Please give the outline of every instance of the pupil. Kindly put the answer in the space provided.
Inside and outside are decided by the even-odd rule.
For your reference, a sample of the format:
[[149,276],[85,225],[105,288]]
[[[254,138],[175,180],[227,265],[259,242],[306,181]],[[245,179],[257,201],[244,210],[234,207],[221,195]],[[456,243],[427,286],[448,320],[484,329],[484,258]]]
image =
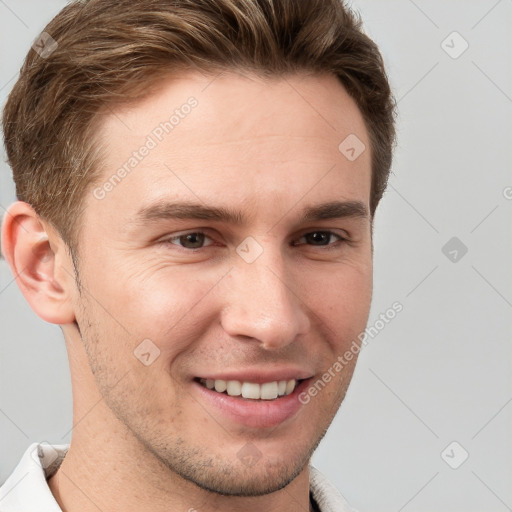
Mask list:
[[309,239],[309,241],[315,242],[319,242],[321,243],[316,243],[316,245],[327,245],[327,244],[329,240],[329,235],[325,232],[315,232],[308,235]]
[[187,244],[189,248],[197,248],[201,247],[204,241],[204,235],[200,233],[191,233],[181,237],[181,241],[182,245],[187,246]]

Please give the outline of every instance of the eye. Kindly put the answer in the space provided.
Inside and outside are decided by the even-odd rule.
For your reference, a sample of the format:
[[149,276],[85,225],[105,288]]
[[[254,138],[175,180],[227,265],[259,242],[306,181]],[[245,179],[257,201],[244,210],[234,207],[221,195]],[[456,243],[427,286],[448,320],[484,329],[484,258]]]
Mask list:
[[[201,231],[195,231],[176,235],[163,240],[162,242],[182,247],[190,250],[199,249],[213,245],[213,240]],[[303,234],[297,241],[292,244],[295,246],[307,244],[314,246],[325,246],[327,250],[334,248],[338,245],[337,242],[347,241],[347,239],[338,234],[331,231],[315,231]],[[210,241],[210,243],[205,242]]]
[[[333,236],[339,241],[345,241],[345,238],[331,231],[314,231],[305,234],[299,238],[299,241],[303,239],[309,244],[315,246],[332,246],[336,243],[329,243]],[[294,245],[302,245],[301,243],[295,242]]]
[[212,240],[203,232],[198,231],[196,232],[191,232],[178,235],[169,238],[165,240],[166,243],[170,243],[174,245],[178,245],[186,249],[199,249],[205,246],[205,240]]

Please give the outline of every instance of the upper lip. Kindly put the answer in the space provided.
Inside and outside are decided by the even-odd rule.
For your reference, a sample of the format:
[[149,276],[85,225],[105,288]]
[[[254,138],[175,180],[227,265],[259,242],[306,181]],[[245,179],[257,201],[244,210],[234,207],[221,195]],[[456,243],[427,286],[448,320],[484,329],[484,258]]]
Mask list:
[[210,372],[199,375],[195,378],[203,379],[248,382],[261,384],[267,382],[295,380],[302,380],[307,379],[313,376],[312,372],[308,370],[288,367],[289,368],[271,369],[250,369],[214,372]]

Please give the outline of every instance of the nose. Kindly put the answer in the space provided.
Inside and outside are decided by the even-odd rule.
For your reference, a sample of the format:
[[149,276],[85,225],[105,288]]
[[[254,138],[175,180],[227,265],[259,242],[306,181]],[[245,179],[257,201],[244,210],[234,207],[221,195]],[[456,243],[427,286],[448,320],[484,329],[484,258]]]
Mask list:
[[240,261],[232,268],[224,285],[226,304],[222,311],[221,318],[221,323],[225,331],[233,337],[245,337],[258,341],[265,350],[276,350],[292,343],[299,335],[307,333],[310,327],[310,321],[303,298],[298,296],[288,271],[288,276],[281,257],[272,257],[268,255],[269,251],[265,251],[258,259],[250,264]]

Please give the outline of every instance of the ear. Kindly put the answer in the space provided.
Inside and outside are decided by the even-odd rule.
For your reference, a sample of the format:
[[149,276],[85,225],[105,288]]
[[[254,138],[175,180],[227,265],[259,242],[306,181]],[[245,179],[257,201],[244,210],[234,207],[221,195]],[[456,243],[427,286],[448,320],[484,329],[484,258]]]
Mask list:
[[10,206],[5,215],[2,227],[2,252],[9,265],[19,287],[29,304],[39,317],[48,322],[61,325],[74,322],[75,318],[72,302],[73,291],[76,287],[74,277],[74,271],[66,245],[57,232],[41,219],[30,205],[21,201],[17,201]]

